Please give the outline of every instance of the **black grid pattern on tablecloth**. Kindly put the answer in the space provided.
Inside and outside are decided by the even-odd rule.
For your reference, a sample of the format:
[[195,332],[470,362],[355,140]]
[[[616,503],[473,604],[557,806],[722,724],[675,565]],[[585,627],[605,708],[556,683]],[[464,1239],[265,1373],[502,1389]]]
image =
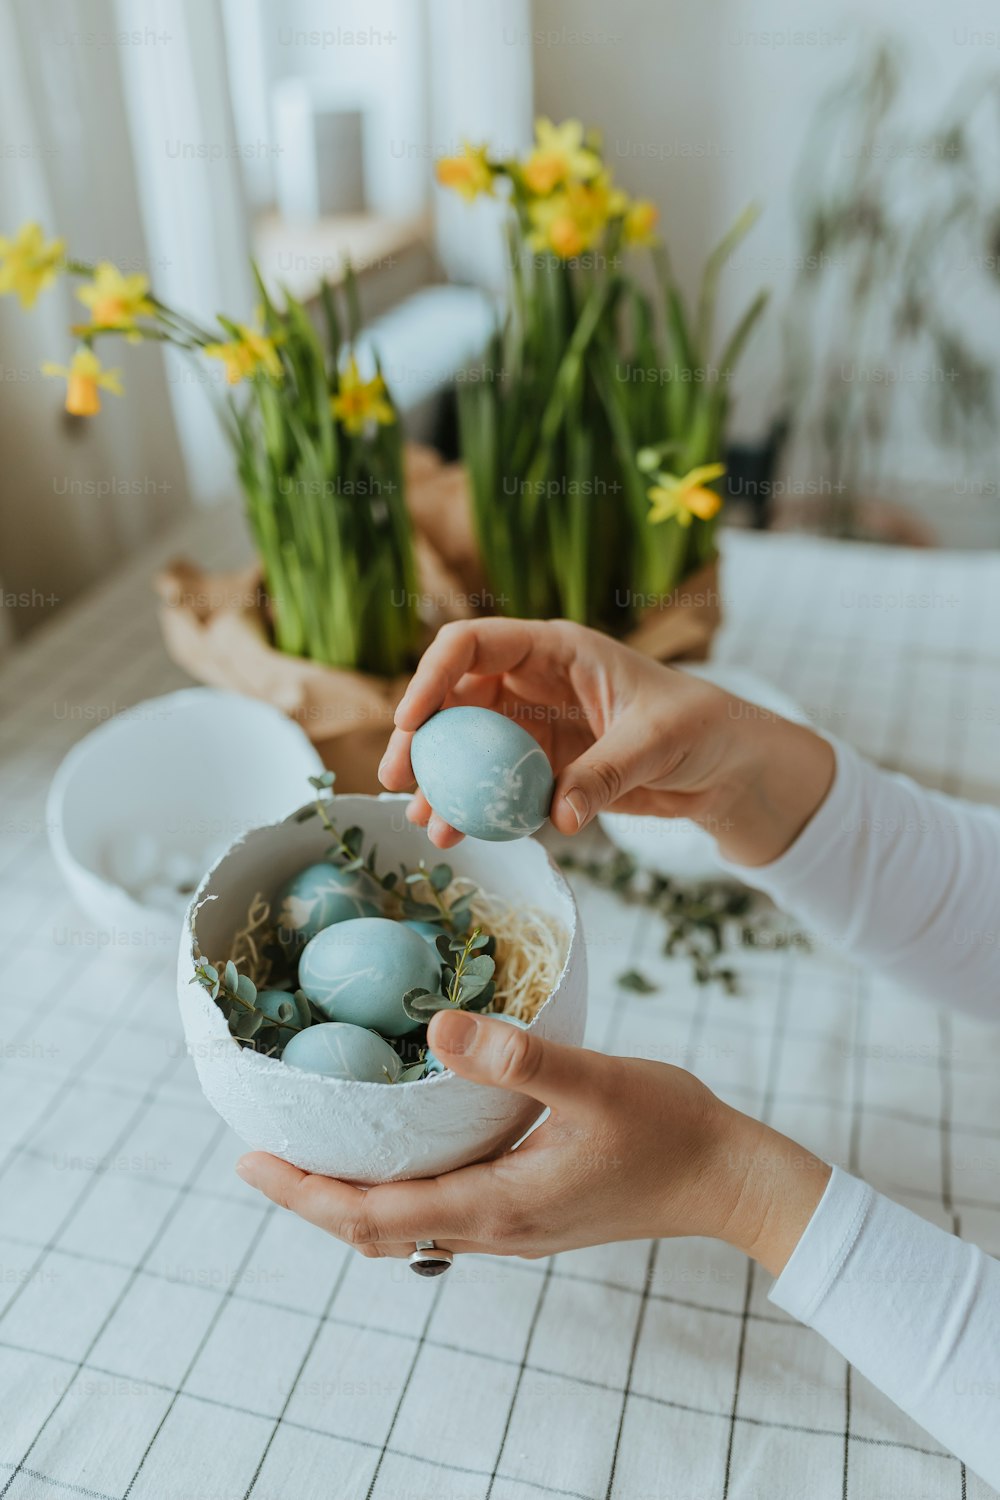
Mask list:
[[[79,918],[56,884],[40,820],[45,784],[59,755],[101,715],[180,682],[163,660],[137,572],[18,655],[0,677],[0,732],[0,922],[9,974],[0,999],[0,1411],[0,1494],[265,1499],[287,1494],[348,1497],[522,1500],[543,1494],[635,1500],[671,1495],[863,1496],[912,1490],[984,1496],[988,1492],[856,1376],[818,1339],[766,1303],[767,1278],[722,1247],[684,1241],[604,1247],[529,1264],[469,1260],[431,1286],[397,1266],[366,1262],[242,1190],[230,1173],[238,1145],[200,1098],[176,1023],[169,952],[124,959],[87,944]],[[592,972],[591,1041],[689,1066],[721,1093],[951,1229],[1000,1252],[1000,1132],[995,1083],[1000,1043],[960,1018],[938,1016],[859,974],[836,953],[781,948],[741,955],[744,994],[736,1001],[691,985],[683,964],[662,958],[655,921],[584,885],[579,888]],[[722,658],[769,676],[811,710],[818,725],[955,793],[1000,794],[1000,567],[984,558],[906,554],[738,536],[729,545]],[[634,965],[661,982],[652,997],[616,991],[615,977]],[[222,556],[226,528],[210,517],[200,552]]]

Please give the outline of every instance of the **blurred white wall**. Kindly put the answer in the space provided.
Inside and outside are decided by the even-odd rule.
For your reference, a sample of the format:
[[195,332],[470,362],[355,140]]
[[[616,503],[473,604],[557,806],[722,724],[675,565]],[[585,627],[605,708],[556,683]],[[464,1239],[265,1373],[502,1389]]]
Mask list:
[[[579,115],[604,131],[606,153],[624,186],[659,203],[663,228],[684,284],[693,291],[704,255],[749,200],[762,204],[764,216],[729,268],[721,291],[720,320],[735,319],[761,284],[772,286],[776,305],[755,337],[737,379],[736,435],[758,436],[765,430],[780,398],[781,310],[796,269],[797,243],[792,208],[794,175],[805,130],[822,95],[850,70],[868,42],[885,34],[903,38],[911,55],[907,98],[915,136],[931,128],[966,82],[1000,68],[1000,9],[995,0],[873,0],[854,7],[829,0],[720,0],[698,4],[682,0],[573,0],[533,0],[533,46],[536,110],[556,118]],[[912,411],[909,425],[895,435],[894,457],[900,481],[923,482],[935,461]],[[1000,349],[1000,298],[982,298],[970,311],[969,332],[983,350]],[[958,300],[969,278],[956,266],[953,285],[941,293]],[[998,118],[986,116],[984,127],[1000,139]]]
[[[281,0],[224,0],[228,44],[232,60],[234,106],[240,136],[251,141],[257,134],[273,141],[272,89],[282,79],[299,78],[318,84],[338,108],[362,110],[366,114],[365,161],[367,207],[374,212],[401,218],[419,212],[426,204],[433,160],[427,147],[425,61],[426,16],[423,0]],[[247,162],[249,188],[256,207],[274,202],[273,174],[282,164],[274,158]]]

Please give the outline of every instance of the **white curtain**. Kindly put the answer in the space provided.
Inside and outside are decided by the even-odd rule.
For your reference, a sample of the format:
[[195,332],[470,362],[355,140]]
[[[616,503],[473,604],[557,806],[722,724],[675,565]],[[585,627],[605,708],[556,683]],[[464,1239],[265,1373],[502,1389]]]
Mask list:
[[[110,259],[126,271],[149,270],[156,292],[208,317],[221,308],[241,318],[252,308],[239,162],[232,151],[225,60],[216,0],[10,0],[0,7],[0,136],[5,152],[0,177],[0,234],[12,234],[24,220],[36,219],[82,260]],[[107,340],[101,351],[105,363],[123,367],[126,396],[105,396],[100,416],[82,423],[64,418],[62,383],[40,377],[41,361],[66,362],[74,347],[68,324],[87,319],[68,280],[48,289],[29,312],[10,297],[0,300],[3,381],[0,385],[0,642],[20,635],[119,562],[196,500],[212,499],[233,489],[232,468],[205,391],[184,366],[165,361],[159,348]]]
[[[118,0],[115,6],[119,30],[170,36],[169,44],[137,46],[121,70],[133,154],[142,167],[136,178],[139,211],[148,243],[154,248],[156,293],[209,325],[219,311],[240,322],[251,317],[255,301],[249,264],[249,238],[241,165],[244,153],[267,149],[267,140],[236,140],[229,94],[225,37],[217,0]],[[208,394],[222,392],[222,367],[216,362],[194,363],[175,350],[166,350],[166,364],[171,408],[185,459],[191,496],[201,504],[234,493],[233,461]]]
[[[138,421],[136,412],[168,406],[163,364],[155,351],[116,347],[106,361],[124,367],[128,396],[106,398],[103,415],[86,425],[64,419],[62,383],[41,378],[38,367],[45,358],[64,364],[73,349],[68,325],[87,316],[66,282],[45,291],[30,312],[9,296],[0,302],[0,323],[5,379],[0,390],[0,566],[5,594],[20,601],[8,618],[8,633],[17,637],[106,570],[187,503],[184,471],[171,424]],[[0,177],[0,232],[12,234],[25,219],[38,219],[49,234],[63,235],[80,258],[111,258],[127,269],[137,269],[146,260],[146,244],[133,190],[134,173],[118,78],[116,48],[95,41],[115,24],[111,7],[102,0],[14,0],[0,11],[0,136],[8,153]]]

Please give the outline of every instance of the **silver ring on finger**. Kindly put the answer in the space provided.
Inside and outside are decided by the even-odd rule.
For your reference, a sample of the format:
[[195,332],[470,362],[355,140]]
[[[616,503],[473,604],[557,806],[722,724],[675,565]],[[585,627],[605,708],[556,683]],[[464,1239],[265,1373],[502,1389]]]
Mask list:
[[451,1251],[437,1247],[433,1240],[422,1240],[416,1242],[415,1250],[409,1256],[408,1263],[411,1270],[422,1277],[433,1277],[445,1273],[453,1263],[453,1255]]

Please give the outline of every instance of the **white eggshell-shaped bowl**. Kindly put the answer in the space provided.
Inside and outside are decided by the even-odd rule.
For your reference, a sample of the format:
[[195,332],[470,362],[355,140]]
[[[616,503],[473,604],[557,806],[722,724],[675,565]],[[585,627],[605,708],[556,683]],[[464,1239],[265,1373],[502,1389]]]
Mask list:
[[[154,878],[162,885],[189,871],[192,884],[220,850],[249,828],[281,816],[297,805],[308,789],[308,778],[323,771],[321,759],[299,726],[267,704],[233,693],[201,687],[185,689],[136,704],[90,732],[69,751],[57,770],[48,794],[47,821],[54,858],[76,901],[100,931],[116,939],[116,951],[146,952],[151,941],[172,952],[187,900],[181,899],[176,915],[126,888],[122,881],[153,888]],[[109,867],[109,851],[119,839],[127,856],[129,840],[149,844],[149,870],[133,859],[134,869]]]
[[[513,1145],[541,1115],[541,1105],[527,1097],[471,1083],[449,1072],[415,1082],[391,1085],[343,1081],[299,1070],[240,1046],[229,1034],[224,1016],[203,987],[192,981],[197,954],[224,960],[257,892],[269,896],[299,869],[323,857],[331,838],[316,818],[300,823],[292,817],[254,830],[235,842],[205,877],[185,920],[178,962],[178,994],[187,1043],[207,1099],[250,1148],[271,1152],[303,1169],[362,1184],[436,1175],[495,1155]],[[574,900],[566,881],[539,841],[526,839],[499,845],[466,840],[444,856],[455,871],[514,904],[543,908],[558,920],[568,933],[568,953],[553,990],[531,1026],[540,1035],[568,1045],[582,1042],[586,1018],[586,958]],[[423,830],[406,822],[406,797],[348,795],[332,798],[332,816],[339,827],[361,826],[368,846],[376,842],[378,867],[384,871],[439,857]]]

